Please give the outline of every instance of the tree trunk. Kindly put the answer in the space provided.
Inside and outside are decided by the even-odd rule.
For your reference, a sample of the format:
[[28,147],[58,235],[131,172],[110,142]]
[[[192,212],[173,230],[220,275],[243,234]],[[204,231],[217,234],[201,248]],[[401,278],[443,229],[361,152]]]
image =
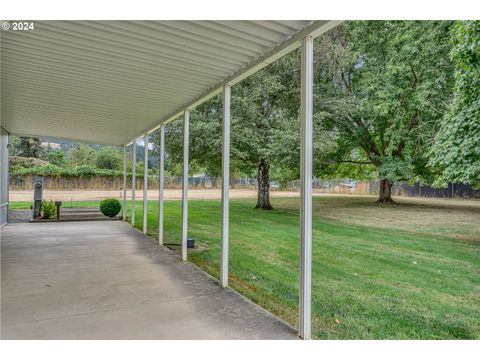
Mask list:
[[270,210],[274,210],[270,203],[269,194],[269,166],[265,160],[261,160],[258,167],[257,179],[258,189],[257,203],[255,207],[257,209]]
[[386,179],[382,179],[381,181],[380,179],[379,190],[379,196],[376,202],[378,203],[387,204],[391,204],[395,203],[392,198],[391,195],[391,191],[393,183],[390,182]]

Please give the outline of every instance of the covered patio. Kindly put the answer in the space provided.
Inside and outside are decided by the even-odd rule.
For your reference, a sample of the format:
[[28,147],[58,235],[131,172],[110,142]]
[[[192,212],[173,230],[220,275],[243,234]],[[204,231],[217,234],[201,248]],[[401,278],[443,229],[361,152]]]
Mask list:
[[[39,21],[30,32],[3,32],[1,42],[2,80],[2,153],[7,154],[8,135],[56,138],[124,147],[123,219],[126,220],[127,192],[127,147],[131,145],[135,169],[137,140],[147,145],[152,131],[160,130],[159,193],[159,245],[163,244],[164,157],[164,131],[170,121],[182,116],[184,125],[181,260],[187,262],[188,212],[189,134],[190,113],[197,106],[219,94],[223,94],[223,106],[219,114],[223,120],[221,255],[220,287],[191,265],[177,262],[172,254],[123,224],[98,224],[10,225],[2,229],[2,338],[291,338],[291,329],[260,311],[255,306],[228,289],[229,239],[230,111],[232,86],[293,50],[301,48],[301,180],[299,292],[299,337],[306,339],[311,338],[311,312],[313,73],[313,39],[335,27],[340,21]],[[8,166],[2,159],[2,211],[0,223],[4,224],[8,207]],[[143,233],[147,232],[148,146],[145,146]],[[134,204],[136,193],[133,185],[130,193]],[[131,216],[134,225],[135,209],[133,204]],[[132,184],[136,183],[133,171]]]
[[191,264],[178,261],[178,256],[166,247],[162,247],[125,223],[117,222],[73,222],[52,224],[11,224],[2,230],[1,255],[1,339],[297,339],[296,330],[232,290],[220,288],[215,280]]

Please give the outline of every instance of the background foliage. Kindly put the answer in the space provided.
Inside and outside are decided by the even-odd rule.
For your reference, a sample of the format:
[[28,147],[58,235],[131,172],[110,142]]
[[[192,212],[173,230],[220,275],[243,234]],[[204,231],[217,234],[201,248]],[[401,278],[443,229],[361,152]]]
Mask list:
[[440,123],[440,129],[431,152],[431,164],[439,170],[440,175],[435,182],[440,185],[450,182],[457,182],[478,185],[480,177],[480,21],[463,21],[456,23],[452,29],[451,50],[451,55],[455,68],[455,81],[453,99],[447,112]]
[[[479,185],[480,174],[480,21],[349,21],[316,39],[314,58],[314,174],[318,178],[380,179],[391,185],[398,180],[443,186],[450,182]],[[231,177],[253,177],[262,172],[282,184],[299,178],[300,129],[300,53],[294,51],[232,87],[231,150]],[[58,149],[43,146],[38,138],[13,138],[11,149],[11,173],[19,175],[88,176],[122,176],[123,152],[121,148],[61,141]],[[194,109],[190,119],[190,173],[219,176],[221,171],[222,99],[221,94]],[[183,119],[179,118],[166,126],[166,175],[181,175],[183,159]],[[149,174],[158,173],[158,131],[150,136]],[[143,177],[144,144],[139,140],[137,147],[137,177]],[[131,148],[129,146],[127,170],[132,173]]]

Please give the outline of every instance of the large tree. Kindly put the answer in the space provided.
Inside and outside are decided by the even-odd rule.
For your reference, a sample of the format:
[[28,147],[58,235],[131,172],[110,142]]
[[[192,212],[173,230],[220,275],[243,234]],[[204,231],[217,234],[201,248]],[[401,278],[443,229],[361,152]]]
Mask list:
[[31,137],[21,137],[12,142],[13,148],[12,155],[23,157],[41,158],[45,155],[45,150],[43,147],[39,138]]
[[299,96],[300,72],[298,51],[279,60],[235,86],[232,92],[232,156],[246,173],[256,169],[258,191],[257,196],[256,208],[269,210],[273,208],[270,203],[270,178],[272,166],[280,170],[287,171],[298,167],[300,128],[298,116],[300,101]]
[[[377,169],[380,182],[378,203],[392,203],[391,188],[395,181],[429,177],[426,155],[436,124],[445,112],[451,91],[452,68],[449,56],[449,34],[450,22],[432,21],[356,21],[346,23],[321,37],[317,42],[315,57],[315,115],[323,131],[330,132],[337,142],[336,150],[325,163],[343,163],[372,165]],[[323,167],[316,167],[320,172]]]
[[[231,115],[231,172],[238,172],[246,174],[256,174],[258,186],[256,208],[267,210],[273,209],[269,197],[271,167],[290,169],[292,161],[298,163],[299,124],[298,120],[299,96],[299,80],[298,53],[296,52],[271,65],[234,86],[232,90]],[[219,176],[221,168],[222,128],[222,97],[220,95],[192,110],[190,118],[190,158],[192,166],[203,167],[210,175]],[[183,160],[183,119],[179,119],[167,125],[166,134],[166,167],[174,171]],[[158,133],[153,138],[154,145],[158,145]]]
[[436,168],[440,168],[441,174],[436,183],[443,184],[450,182],[465,183],[476,185],[480,184],[480,21],[459,21],[452,28],[452,49],[451,54],[455,69],[455,83],[453,100],[450,108],[443,120],[434,145],[432,149],[432,159],[431,164]]

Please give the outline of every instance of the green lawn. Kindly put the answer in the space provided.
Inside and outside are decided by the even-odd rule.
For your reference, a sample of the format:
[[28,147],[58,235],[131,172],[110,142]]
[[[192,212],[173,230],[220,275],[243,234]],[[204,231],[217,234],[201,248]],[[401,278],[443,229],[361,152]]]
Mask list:
[[[98,208],[100,203],[100,200],[96,201],[75,201],[71,202],[69,201],[64,201],[62,204],[62,208]],[[9,208],[12,209],[28,209],[32,206],[32,202],[30,200],[29,202],[23,201],[18,201],[14,202],[9,202]]]
[[[466,206],[452,202],[444,204],[413,202],[393,207],[376,206],[369,197],[327,196],[314,198],[313,247],[313,333],[316,338],[329,339],[437,339],[480,338],[480,203]],[[254,202],[250,199],[235,199],[230,202],[230,286],[291,324],[296,325],[298,310],[299,198],[275,198],[272,203],[276,210],[268,212],[253,209]],[[197,239],[198,249],[189,251],[189,260],[218,278],[220,258],[220,202],[212,200],[191,200],[189,204],[189,236]],[[181,234],[181,201],[165,201],[165,242],[179,245]],[[148,233],[157,238],[157,202],[153,201],[148,204]],[[136,202],[136,227],[142,228],[142,201]],[[82,204],[95,206],[98,202]]]

